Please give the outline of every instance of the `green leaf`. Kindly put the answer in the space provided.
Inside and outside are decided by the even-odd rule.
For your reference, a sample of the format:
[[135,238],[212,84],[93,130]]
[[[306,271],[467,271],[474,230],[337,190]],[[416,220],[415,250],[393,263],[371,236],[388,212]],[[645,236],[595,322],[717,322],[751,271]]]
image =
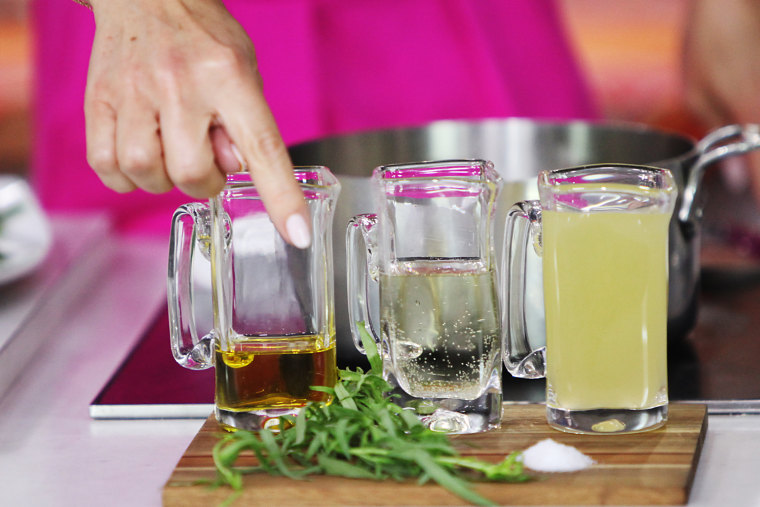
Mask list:
[[325,386],[310,386],[309,389],[314,391],[323,392],[331,395],[335,395],[335,391],[334,388]]
[[340,476],[357,479],[375,479],[375,474],[363,468],[342,460],[333,458],[326,456],[319,456],[318,461],[323,470],[326,474]]
[[231,462],[222,458],[225,441],[221,440],[212,448],[212,456],[218,473],[222,479],[236,491],[242,489],[242,478],[240,472],[230,468]]
[[378,353],[377,345],[374,339],[367,330],[364,322],[357,322],[357,326],[361,339],[362,345],[365,351],[366,356],[370,364],[372,373],[379,375],[382,375],[382,360]]
[[399,417],[403,420],[406,425],[410,429],[423,426],[417,415],[413,411],[409,410],[403,410],[403,409],[398,412]]
[[489,506],[496,505],[495,503],[473,491],[467,482],[455,476],[439,465],[433,460],[429,454],[415,450],[410,453],[412,458],[424,471],[428,475],[440,485],[460,497],[477,505]]
[[307,429],[307,424],[306,420],[307,410],[303,409],[299,411],[296,417],[295,428],[296,433],[295,444],[298,445],[302,444],[305,440],[306,433]]
[[261,430],[260,433],[261,440],[268,452],[269,457],[271,458],[279,472],[288,477],[294,479],[298,479],[302,478],[302,474],[291,471],[284,460],[274,436],[270,430]]
[[349,456],[350,448],[349,439],[350,437],[345,434],[347,428],[348,420],[343,419],[337,422],[337,424],[331,426],[330,431],[336,451],[347,457]]
[[521,454],[520,452],[513,452],[505,458],[502,462],[495,464],[490,463],[471,458],[457,456],[443,457],[439,458],[437,462],[479,472],[488,480],[495,481],[524,482],[531,478],[524,473],[522,462],[518,459]]
[[357,410],[357,407],[354,401],[344,385],[339,383],[335,387],[335,392],[337,397],[340,401],[343,407],[353,410]]

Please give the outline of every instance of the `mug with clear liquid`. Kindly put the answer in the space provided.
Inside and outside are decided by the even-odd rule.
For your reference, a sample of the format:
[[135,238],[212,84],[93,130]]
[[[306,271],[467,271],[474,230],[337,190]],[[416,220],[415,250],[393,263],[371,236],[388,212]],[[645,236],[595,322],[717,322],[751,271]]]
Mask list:
[[[331,401],[325,393],[311,389],[312,385],[333,387],[337,378],[331,233],[333,213],[340,186],[336,178],[326,167],[295,167],[294,174],[304,194],[310,213],[313,238],[311,246],[303,250],[286,243],[270,220],[255,186],[247,173],[229,174],[223,191],[206,203],[192,203],[179,207],[173,216],[168,271],[168,296],[172,352],[178,363],[189,369],[215,368],[215,416],[225,428],[255,430],[263,427],[276,428],[282,415],[294,415],[309,401]],[[209,271],[209,263],[199,262],[198,254],[210,260],[210,280],[213,329],[205,336],[197,329],[198,303],[202,293],[196,271]]]
[[501,415],[501,314],[496,285],[492,218],[501,180],[490,162],[474,160],[452,160],[436,162],[388,165],[375,169],[371,178],[376,214],[357,215],[349,223],[347,233],[349,315],[355,346],[363,351],[357,323],[363,322],[376,341],[383,363],[383,375],[393,388],[394,400],[404,407],[414,409],[426,425],[433,430],[454,433],[472,433],[499,427]]
[[[504,269],[506,312],[504,362],[510,374],[524,378],[546,377],[547,419],[551,426],[568,432],[597,434],[637,432],[656,428],[666,423],[668,410],[667,375],[668,228],[677,195],[677,187],[669,170],[633,165],[607,164],[541,172],[538,179],[540,201],[524,201],[513,206],[506,218]],[[530,337],[525,324],[525,260],[532,245],[542,258],[545,319],[545,347],[534,346],[542,337]]]

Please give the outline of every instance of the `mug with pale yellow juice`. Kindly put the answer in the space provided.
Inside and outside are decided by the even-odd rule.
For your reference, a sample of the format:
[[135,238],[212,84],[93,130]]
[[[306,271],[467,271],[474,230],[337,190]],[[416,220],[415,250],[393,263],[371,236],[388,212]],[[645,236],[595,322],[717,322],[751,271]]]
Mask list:
[[[508,322],[504,327],[506,336],[504,359],[508,370],[517,377],[547,377],[547,418],[550,425],[561,430],[582,433],[618,433],[642,431],[659,427],[667,421],[667,357],[668,227],[677,195],[676,184],[667,170],[633,165],[606,164],[542,172],[538,180],[540,200],[517,203],[508,214],[504,274]],[[529,344],[536,341],[525,333],[525,259],[532,242],[542,259],[546,346],[537,348]]]

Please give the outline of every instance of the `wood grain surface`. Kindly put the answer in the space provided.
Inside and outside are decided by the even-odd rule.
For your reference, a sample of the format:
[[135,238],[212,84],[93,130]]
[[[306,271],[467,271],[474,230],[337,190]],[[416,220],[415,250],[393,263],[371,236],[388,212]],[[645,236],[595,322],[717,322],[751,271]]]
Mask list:
[[[551,429],[545,422],[545,406],[536,404],[522,405],[505,405],[501,429],[490,432],[452,437],[461,454],[496,462],[512,451],[525,449],[546,437],[573,446],[594,459],[596,464],[582,471],[570,473],[532,473],[534,480],[523,484],[478,483],[475,487],[478,492],[497,503],[504,505],[679,505],[687,503],[707,427],[706,406],[693,404],[671,404],[669,420],[665,427],[650,432],[628,435],[573,435]],[[414,482],[372,481],[320,476],[301,481],[261,474],[246,476],[243,494],[232,505],[305,505],[322,506],[345,505],[463,505],[461,499],[432,483],[421,486]],[[163,505],[185,507],[217,505],[228,498],[232,490],[226,487],[212,490],[196,481],[215,478],[216,474],[210,452],[222,430],[211,415],[181,458],[163,491]],[[251,465],[253,456],[240,459],[239,465]]]

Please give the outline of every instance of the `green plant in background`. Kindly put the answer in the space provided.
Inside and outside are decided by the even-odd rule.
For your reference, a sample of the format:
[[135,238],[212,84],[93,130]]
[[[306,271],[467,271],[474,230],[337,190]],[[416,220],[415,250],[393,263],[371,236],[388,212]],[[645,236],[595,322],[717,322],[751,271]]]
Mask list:
[[[377,480],[393,479],[399,481],[416,478],[421,485],[432,480],[463,499],[477,505],[494,505],[491,501],[475,492],[468,479],[510,482],[521,482],[531,479],[524,472],[518,453],[513,453],[500,463],[494,464],[459,455],[446,434],[432,431],[425,427],[414,412],[402,408],[384,395],[392,388],[382,377],[382,362],[375,343],[360,322],[363,344],[371,367],[369,372],[342,370],[335,388],[312,387],[334,395],[333,403],[309,403],[294,417],[281,417],[279,434],[266,429],[254,433],[240,430],[223,436],[213,449],[213,458],[219,475],[214,485],[229,485],[239,493],[243,488],[242,474],[262,472],[299,479],[318,474]],[[258,466],[245,468],[233,466],[239,455],[245,451],[252,451],[259,462]],[[237,494],[228,499],[229,504]]]
[[[17,214],[23,210],[23,204],[17,204],[7,208],[0,211],[0,237],[3,233],[3,230],[8,219]],[[0,261],[1,261],[8,256],[8,255],[0,249]]]

